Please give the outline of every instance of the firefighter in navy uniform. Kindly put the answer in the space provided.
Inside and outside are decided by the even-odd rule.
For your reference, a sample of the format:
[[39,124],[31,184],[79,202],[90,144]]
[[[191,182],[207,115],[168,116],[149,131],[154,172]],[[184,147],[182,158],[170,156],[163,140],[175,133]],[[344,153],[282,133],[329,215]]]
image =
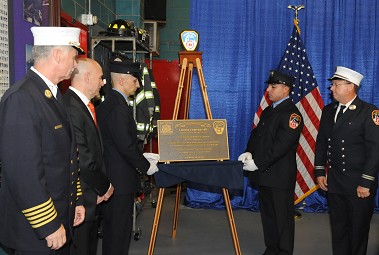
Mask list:
[[[151,175],[159,170],[157,166],[159,155],[150,153],[142,153],[138,145],[137,129],[129,97],[135,94],[136,90],[140,85],[140,64],[118,57],[113,57],[110,61],[110,67],[112,83],[112,88],[109,94],[97,109],[97,115],[103,141],[104,145],[104,158],[107,172],[106,173],[115,190],[113,196],[102,206],[103,220],[103,240],[102,255],[128,254],[132,232],[133,214],[133,209],[136,192],[140,191],[141,187],[140,177],[145,174]],[[147,157],[149,156],[156,156],[156,158]]]
[[329,80],[332,81],[331,90],[336,101],[324,107],[322,114],[320,126],[316,144],[315,163],[315,174],[320,188],[328,192],[328,202],[330,213],[332,232],[332,241],[333,255],[361,255],[366,254],[370,222],[373,212],[378,180],[377,179],[379,167],[379,111],[377,107],[361,100],[357,95],[363,75],[355,71],[338,65],[334,74]]
[[296,160],[296,150],[301,132],[304,124],[301,113],[288,96],[295,84],[295,80],[293,77],[275,70],[271,70],[269,78],[266,82],[268,84],[267,91],[269,99],[274,103],[264,109],[257,127],[253,129],[245,151],[238,159],[244,163],[243,169],[249,171],[249,179],[258,186],[260,207],[264,235],[264,239],[266,247],[264,254],[269,255],[293,254],[294,244],[294,193],[297,169]]
[[79,40],[80,29],[76,28],[60,27],[32,27],[34,42],[33,52],[34,64],[23,79],[11,86],[3,96],[0,106],[0,156],[2,163],[2,184],[0,190],[0,241],[2,245],[8,247],[11,254],[35,255],[56,254],[67,255],[69,251],[67,244],[71,237],[73,226],[78,225],[84,220],[85,210],[78,202],[81,193],[77,163],[77,148],[73,134],[73,128],[61,100],[61,96],[56,83],[69,78],[76,65],[78,51],[83,52],[80,47]]

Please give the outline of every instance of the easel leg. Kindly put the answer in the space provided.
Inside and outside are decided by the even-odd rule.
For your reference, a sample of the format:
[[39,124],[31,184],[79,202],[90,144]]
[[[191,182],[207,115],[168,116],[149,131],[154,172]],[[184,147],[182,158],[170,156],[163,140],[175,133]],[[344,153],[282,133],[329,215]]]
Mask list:
[[160,188],[159,191],[158,197],[155,214],[153,224],[152,229],[149,246],[148,253],[148,255],[152,255],[154,251],[155,242],[157,234],[159,223],[163,201],[164,193],[165,188]]
[[172,238],[175,239],[176,237],[176,236],[178,221],[179,208],[180,202],[181,190],[181,186],[180,182],[177,186],[176,191],[176,198],[174,212],[174,216],[172,232]]
[[202,95],[204,101],[204,105],[208,120],[213,118],[212,115],[209,101],[207,93],[205,81],[202,69],[202,65],[200,59],[198,58],[197,57],[196,61],[198,73],[200,84]]
[[231,230],[232,237],[236,254],[237,255],[241,255],[241,252],[238,237],[235,225],[235,223],[231,206],[229,194],[227,189],[225,188],[223,188],[223,192],[225,204],[227,212],[228,220],[229,218],[229,223]]
[[178,118],[179,108],[182,95],[182,91],[184,86],[184,81],[187,68],[187,60],[186,57],[183,61],[182,65],[181,70],[178,87],[175,103],[174,108],[173,114],[173,118],[171,119],[175,120]]
[[188,119],[189,117],[189,113],[190,101],[192,85],[193,74],[193,70],[194,66],[193,63],[189,63],[188,65],[187,72],[187,81],[186,83],[187,85],[185,93],[184,104],[183,115],[183,119]]

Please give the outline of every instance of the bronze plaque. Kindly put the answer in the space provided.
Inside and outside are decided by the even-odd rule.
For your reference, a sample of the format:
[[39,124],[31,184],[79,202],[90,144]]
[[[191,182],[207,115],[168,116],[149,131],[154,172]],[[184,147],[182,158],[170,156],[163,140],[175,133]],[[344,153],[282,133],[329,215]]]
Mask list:
[[229,160],[229,153],[227,129],[227,124],[225,119],[213,119],[211,120],[158,120],[158,147],[161,162],[186,161],[219,160]]

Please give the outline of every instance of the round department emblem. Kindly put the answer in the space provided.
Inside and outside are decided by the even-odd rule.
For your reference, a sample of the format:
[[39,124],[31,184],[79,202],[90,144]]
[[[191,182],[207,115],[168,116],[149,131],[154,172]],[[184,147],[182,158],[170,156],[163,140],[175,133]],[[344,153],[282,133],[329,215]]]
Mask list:
[[350,105],[349,108],[351,110],[355,110],[356,109],[356,105]]
[[51,98],[52,96],[52,94],[50,90],[45,90],[44,93],[47,98]]

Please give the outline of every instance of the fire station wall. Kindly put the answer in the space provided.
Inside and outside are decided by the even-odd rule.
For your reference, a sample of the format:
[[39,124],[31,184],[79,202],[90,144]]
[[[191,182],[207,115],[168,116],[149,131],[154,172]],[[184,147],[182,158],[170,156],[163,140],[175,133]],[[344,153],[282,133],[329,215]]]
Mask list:
[[[180,73],[179,61],[177,60],[172,61],[162,60],[153,60],[153,75],[159,92],[160,98],[160,111],[162,120],[168,120],[172,119],[178,85]],[[152,151],[147,146],[146,151],[158,152],[157,145],[157,140],[156,138],[152,140]]]
[[88,0],[61,0],[61,7],[62,11],[66,12],[76,20],[82,14],[86,14],[90,12],[99,19],[97,24],[105,30],[109,24],[115,19],[116,15],[116,0],[108,0],[104,1],[96,0],[91,0],[91,10],[88,10]]

